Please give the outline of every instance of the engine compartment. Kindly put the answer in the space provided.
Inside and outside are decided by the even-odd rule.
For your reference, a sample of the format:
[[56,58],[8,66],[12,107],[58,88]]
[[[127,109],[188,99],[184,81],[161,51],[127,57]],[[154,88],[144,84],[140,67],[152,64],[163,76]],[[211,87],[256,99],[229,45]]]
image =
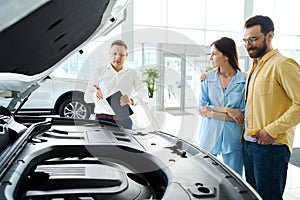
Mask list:
[[[1,164],[0,185],[1,199],[130,199],[259,199],[254,190],[242,179],[226,166],[208,153],[174,136],[157,131],[137,131],[125,129],[113,125],[90,120],[78,120],[63,118],[29,117],[13,116],[15,123],[21,124],[23,128],[19,138],[9,144],[1,153]],[[12,132],[7,123],[1,122],[8,134]]]

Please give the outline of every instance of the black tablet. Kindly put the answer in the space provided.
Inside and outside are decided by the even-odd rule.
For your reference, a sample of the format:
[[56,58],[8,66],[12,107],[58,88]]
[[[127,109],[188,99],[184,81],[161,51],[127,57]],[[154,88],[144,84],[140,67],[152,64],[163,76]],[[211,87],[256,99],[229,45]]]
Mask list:
[[129,105],[120,106],[120,99],[122,95],[123,94],[119,91],[117,92],[106,98],[107,102],[108,102],[115,113],[117,117],[118,120],[123,120],[127,118],[134,113]]

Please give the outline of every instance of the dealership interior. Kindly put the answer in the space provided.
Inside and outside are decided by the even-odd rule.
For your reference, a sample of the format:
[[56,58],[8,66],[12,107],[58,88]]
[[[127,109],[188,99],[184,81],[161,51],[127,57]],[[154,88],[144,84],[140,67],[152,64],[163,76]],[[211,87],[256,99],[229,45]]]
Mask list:
[[[213,1],[207,0],[188,0],[184,1],[178,0],[130,0],[127,10],[126,19],[119,25],[105,36],[96,39],[84,46],[81,51],[64,61],[53,74],[60,76],[88,80],[95,69],[107,62],[109,45],[115,39],[123,39],[129,46],[129,56],[126,62],[126,66],[133,68],[142,73],[140,69],[151,67],[157,69],[160,75],[157,81],[154,97],[149,103],[151,114],[157,119],[153,122],[162,131],[173,134],[197,145],[199,125],[202,121],[198,113],[197,105],[200,87],[200,75],[211,68],[209,57],[211,43],[222,36],[226,36],[234,39],[238,47],[239,61],[240,66],[243,71],[248,71],[252,63],[241,41],[243,37],[243,22],[251,15],[262,14],[271,17],[275,26],[275,36],[273,40],[273,47],[278,48],[281,53],[296,60],[300,64],[300,16],[298,12],[300,4],[298,0],[225,0],[217,0]],[[284,200],[293,200],[300,199],[300,182],[296,174],[300,173],[300,125],[296,129],[292,159],[289,166],[287,182],[284,196]],[[146,116],[150,114],[146,112]]]

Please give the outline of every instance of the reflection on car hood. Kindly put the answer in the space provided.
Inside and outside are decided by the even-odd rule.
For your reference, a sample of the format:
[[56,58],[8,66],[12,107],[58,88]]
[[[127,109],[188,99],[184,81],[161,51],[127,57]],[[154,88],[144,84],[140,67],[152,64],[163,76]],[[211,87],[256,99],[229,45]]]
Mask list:
[[98,0],[91,0],[87,1],[77,0],[54,0],[50,1],[44,0],[39,1],[33,0],[28,0],[24,1],[18,0],[14,0],[8,1],[0,0],[1,5],[0,12],[0,53],[1,57],[0,62],[0,92],[7,91],[24,92],[29,86],[47,76],[64,60],[78,50],[90,40],[98,36],[104,35],[125,19],[125,11],[129,0],[108,0],[104,1]]

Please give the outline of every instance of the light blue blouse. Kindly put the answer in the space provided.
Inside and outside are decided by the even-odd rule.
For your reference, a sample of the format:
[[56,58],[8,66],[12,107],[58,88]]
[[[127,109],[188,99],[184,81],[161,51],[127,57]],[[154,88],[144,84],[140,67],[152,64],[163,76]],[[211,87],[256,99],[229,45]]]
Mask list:
[[[202,109],[201,104],[203,104],[213,109],[214,106],[225,106],[233,108],[239,108],[243,110],[243,113],[245,108],[244,97],[245,85],[247,74],[244,72],[237,71],[237,72],[232,79],[224,92],[218,75],[219,72],[217,71],[211,71],[207,73],[205,81],[202,82],[201,86],[199,102],[199,109]],[[242,133],[243,127],[234,122],[211,118],[207,118],[203,117],[200,128],[199,141],[199,146],[213,154],[226,154],[231,152],[242,148],[242,143],[240,139]]]

